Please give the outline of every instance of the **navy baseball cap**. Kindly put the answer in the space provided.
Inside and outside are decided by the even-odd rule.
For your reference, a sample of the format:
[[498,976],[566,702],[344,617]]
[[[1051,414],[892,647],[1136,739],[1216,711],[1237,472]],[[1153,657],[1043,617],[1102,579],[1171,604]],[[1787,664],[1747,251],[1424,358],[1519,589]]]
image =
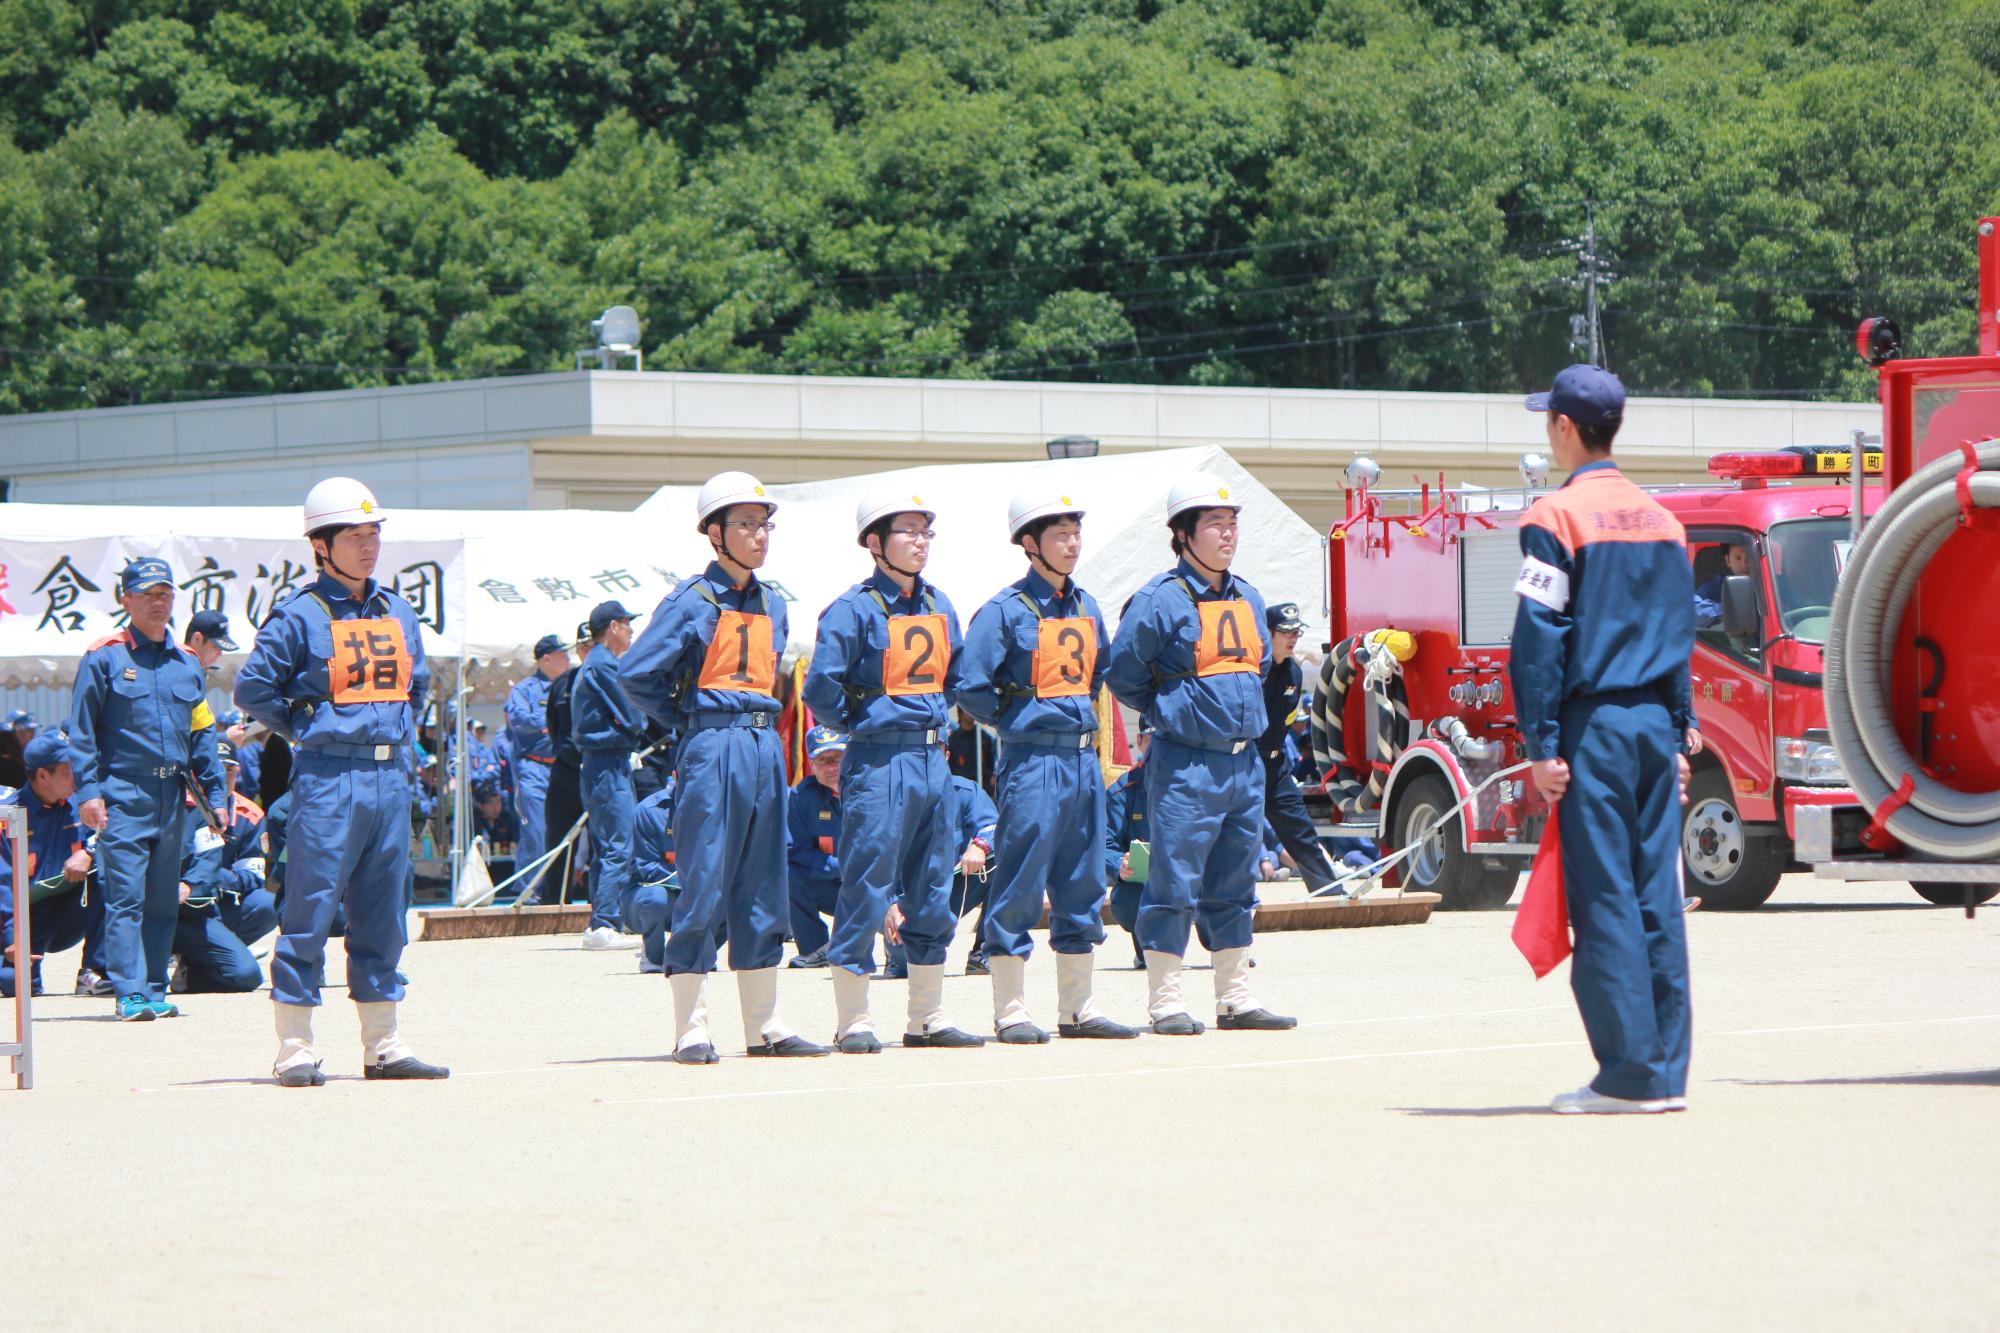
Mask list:
[[565,646],[553,633],[541,637],[534,646],[533,655],[538,658],[548,654],[565,650]]
[[620,620],[629,622],[639,618],[630,612],[617,599],[598,604],[592,611],[588,623],[589,634],[593,637],[599,636],[613,623]]
[[1609,371],[1589,364],[1576,364],[1566,368],[1556,376],[1551,391],[1529,395],[1525,405],[1529,411],[1551,411],[1568,417],[1579,424],[1592,426],[1615,425],[1621,423],[1625,402],[1625,389],[1620,380]]
[[24,747],[23,762],[27,771],[56,767],[69,761],[69,753],[66,740],[61,734],[52,732],[38,735]]
[[844,751],[848,743],[848,737],[837,729],[819,724],[808,731],[806,739],[806,750],[809,758],[815,758],[828,751]]
[[191,616],[183,642],[190,642],[193,634],[199,632],[226,652],[237,652],[237,644],[229,637],[228,616],[222,611],[201,611]]
[[1295,602],[1282,602],[1267,607],[1267,627],[1274,632],[1301,632],[1307,627]]
[[173,583],[172,574],[167,562],[154,556],[132,560],[121,572],[121,590],[126,593],[138,592],[154,586]]
[[8,716],[7,726],[11,728],[26,726],[32,728],[38,728],[38,724],[30,713],[25,710],[17,709]]

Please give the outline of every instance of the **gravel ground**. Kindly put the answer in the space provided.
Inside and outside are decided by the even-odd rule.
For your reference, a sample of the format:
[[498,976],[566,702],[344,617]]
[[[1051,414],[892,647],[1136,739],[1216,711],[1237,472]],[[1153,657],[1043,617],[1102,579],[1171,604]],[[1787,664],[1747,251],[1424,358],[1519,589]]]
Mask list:
[[[745,1060],[729,977],[711,988],[719,1067],[672,1066],[668,988],[627,954],[583,953],[570,937],[413,945],[403,1030],[422,1055],[455,1067],[444,1084],[364,1084],[352,1007],[331,989],[318,1034],[332,1082],[320,1090],[276,1089],[266,996],[190,996],[179,1021],[119,1026],[107,1001],[50,996],[38,1006],[39,1088],[0,1094],[15,1237],[0,1264],[0,1324],[12,1329],[228,1328],[905,1326],[1226,1328],[1976,1328],[2000,1323],[1984,1287],[2000,1174],[2000,914],[1927,908],[1903,885],[1835,886],[1793,876],[1763,912],[1691,917],[1697,1038],[1690,1113],[1653,1118],[1554,1117],[1544,1105],[1592,1073],[1563,973],[1537,984],[1508,943],[1508,913],[1440,915],[1424,926],[1266,936],[1256,948],[1259,997],[1302,1020],[1297,1032],[884,1054],[781,1063]],[[832,989],[821,971],[784,974],[781,1013],[818,1040],[833,1027]],[[1114,1017],[1139,1018],[1145,989],[1121,935],[1100,952],[1099,998]],[[955,975],[946,998],[962,1024],[987,1030],[988,983]],[[1044,949],[1028,971],[1037,1014],[1052,1019],[1055,973]],[[901,1029],[903,985],[877,982],[874,1008],[886,1036]],[[1210,976],[1195,953],[1189,995],[1205,1008]],[[47,979],[66,988],[75,955],[49,960]]]

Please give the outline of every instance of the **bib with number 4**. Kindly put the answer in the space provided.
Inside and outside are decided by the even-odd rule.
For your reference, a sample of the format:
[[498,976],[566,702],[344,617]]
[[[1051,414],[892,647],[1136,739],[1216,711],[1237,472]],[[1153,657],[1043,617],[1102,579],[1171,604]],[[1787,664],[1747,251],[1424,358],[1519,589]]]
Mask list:
[[408,699],[413,665],[401,623],[394,617],[336,620],[331,625],[334,650],[328,661],[330,695],[335,704],[402,702]]
[[888,644],[885,650],[882,670],[883,692],[890,696],[941,694],[951,653],[946,617],[941,613],[912,616],[891,616],[888,621]]
[[1038,643],[1032,659],[1032,677],[1036,698],[1081,697],[1089,692],[1096,665],[1098,648],[1095,621],[1086,617],[1038,620]]
[[1203,678],[1236,673],[1259,673],[1261,665],[1263,640],[1250,605],[1241,599],[1197,601],[1200,623],[1200,634],[1196,644],[1195,675]]
[[772,621],[767,615],[745,613],[736,609],[719,608],[717,625],[697,680],[697,688],[704,690],[734,691],[775,697],[775,660]]

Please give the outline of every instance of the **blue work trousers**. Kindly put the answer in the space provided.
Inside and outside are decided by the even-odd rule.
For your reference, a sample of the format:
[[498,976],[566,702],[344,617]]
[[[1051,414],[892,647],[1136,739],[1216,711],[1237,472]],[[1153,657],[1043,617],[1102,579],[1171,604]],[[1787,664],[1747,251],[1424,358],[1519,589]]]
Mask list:
[[1651,691],[1571,698],[1560,711],[1560,754],[1570,767],[1570,784],[1561,804],[1560,834],[1568,907],[1575,940],[1570,983],[1600,1072],[1590,1085],[1601,1094],[1630,1100],[1685,1096],[1691,1047],[1691,1016],[1681,874],[1677,757],[1681,742],[1666,708]]
[[[102,918],[100,895],[86,891],[87,879],[74,889],[31,904],[30,911],[32,939],[27,952],[33,956],[32,976],[35,987],[41,987],[41,955],[61,952],[79,944]],[[13,963],[4,955],[0,955],[0,996],[14,998],[16,977]],[[83,965],[90,965],[87,956]]]
[[400,1002],[405,990],[396,970],[406,941],[413,784],[403,760],[349,760],[302,750],[295,759],[288,830],[285,893],[270,973],[274,1001],[316,1007],[324,981],[324,949],[337,912],[344,912],[348,991],[356,1003]]
[[246,945],[252,945],[278,926],[278,916],[274,896],[266,889],[256,889],[243,894],[240,899],[225,894],[217,903],[217,915],[225,926]]
[[1156,731],[1147,759],[1147,824],[1152,833],[1149,876],[1141,895],[1134,932],[1142,950],[1184,956],[1192,927],[1199,921],[1204,945],[1212,951],[1251,945],[1257,864],[1263,837],[1264,767],[1253,747],[1235,753],[1191,747]]
[[621,905],[631,887],[633,874],[633,828],[637,809],[628,752],[620,750],[584,751],[581,778],[591,850],[589,927],[619,929]]
[[524,756],[517,762],[514,800],[519,826],[514,863],[517,872],[542,856],[547,848],[545,821],[545,805],[552,766]]
[[840,839],[842,876],[828,954],[830,963],[862,976],[873,972],[874,944],[891,901],[898,899],[905,917],[901,929],[911,965],[942,965],[957,922],[950,905],[951,868],[956,858],[947,761],[939,748],[913,740],[906,744],[854,740],[844,753],[841,772],[842,821]]
[[669,881],[634,885],[621,907],[622,921],[641,935],[643,956],[653,970],[664,970],[667,925],[676,891]]
[[836,878],[820,878],[805,876],[794,870],[789,874],[789,899],[791,931],[796,951],[803,956],[828,946],[830,936],[824,918],[831,918],[835,911],[841,882]]
[[788,909],[785,818],[787,787],[782,743],[769,727],[699,727],[685,734],[678,749],[674,825],[675,867],[680,886],[665,954],[667,974],[713,972],[725,927],[732,970],[775,968],[781,959]]
[[1028,958],[1033,948],[1030,932],[1040,924],[1045,891],[1049,906],[1051,949],[1062,954],[1087,954],[1104,939],[1101,910],[1104,897],[1102,832],[1105,822],[1105,785],[1095,750],[1008,742],[1002,744],[997,772],[998,818],[994,840],[996,864],[985,888],[984,942],[990,954]]
[[246,943],[213,910],[183,910],[179,915],[173,940],[173,951],[181,957],[189,993],[243,993],[257,990],[263,983],[262,971]]
[[197,817],[186,809],[183,784],[178,777],[127,780],[114,775],[103,784],[108,824],[99,837],[97,851],[104,906],[104,959],[115,997],[142,995],[152,1001],[165,997],[179,906],[179,888],[186,818]]

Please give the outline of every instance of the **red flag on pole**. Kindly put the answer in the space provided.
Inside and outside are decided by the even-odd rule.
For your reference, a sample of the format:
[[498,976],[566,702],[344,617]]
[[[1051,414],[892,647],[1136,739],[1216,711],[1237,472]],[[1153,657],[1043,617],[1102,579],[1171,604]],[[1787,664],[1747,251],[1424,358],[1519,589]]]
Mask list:
[[1512,939],[1540,980],[1572,953],[1558,822],[1558,806],[1553,805],[1531,868],[1529,880],[1512,929]]

